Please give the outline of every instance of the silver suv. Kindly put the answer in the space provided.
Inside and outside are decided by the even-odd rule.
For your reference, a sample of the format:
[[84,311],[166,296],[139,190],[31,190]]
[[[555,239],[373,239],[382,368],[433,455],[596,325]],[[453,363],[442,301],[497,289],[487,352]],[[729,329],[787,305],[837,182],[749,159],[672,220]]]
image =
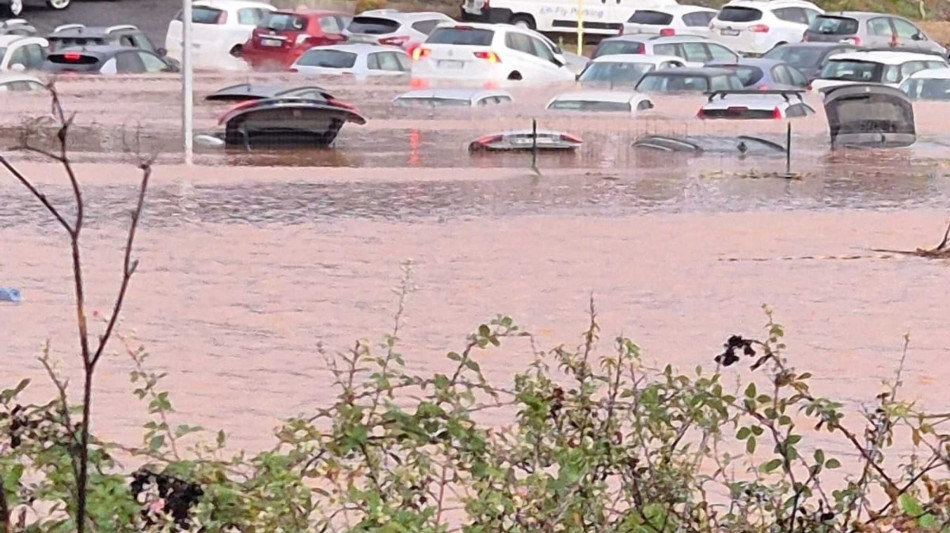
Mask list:
[[629,54],[640,54],[670,56],[676,56],[684,59],[687,67],[700,67],[711,61],[726,62],[734,62],[738,60],[738,54],[726,46],[703,37],[690,35],[672,36],[653,36],[631,34],[602,40],[592,55],[592,59],[606,55]]
[[817,16],[804,34],[803,40],[807,42],[843,42],[867,48],[896,47],[918,49],[938,53],[945,56],[948,51],[928,37],[924,31],[905,18],[888,14],[861,12],[836,12]]

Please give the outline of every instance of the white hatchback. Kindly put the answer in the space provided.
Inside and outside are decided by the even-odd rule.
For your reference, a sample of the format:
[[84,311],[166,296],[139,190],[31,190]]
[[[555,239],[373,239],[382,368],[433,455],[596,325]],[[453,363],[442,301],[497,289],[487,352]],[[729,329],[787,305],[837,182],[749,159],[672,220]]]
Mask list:
[[881,84],[897,88],[907,78],[917,72],[928,69],[945,68],[950,66],[942,56],[930,54],[887,50],[889,51],[858,51],[833,55],[828,60],[823,67],[817,79],[812,81],[812,88],[819,91],[842,85],[857,84]]
[[[254,29],[267,13],[275,11],[275,7],[265,3],[247,0],[198,0],[193,3],[193,60],[197,68],[220,70],[244,70],[246,67],[244,62],[238,58],[242,46],[251,36]],[[180,11],[169,24],[165,41],[167,56],[180,62],[182,57],[182,14]]]
[[410,76],[410,63],[406,52],[399,47],[373,45],[364,43],[356,43],[316,47],[311,48],[302,54],[291,67],[290,71],[314,75],[344,76],[358,80],[365,80],[372,77],[387,77]]
[[628,21],[622,25],[620,33],[624,35],[640,35],[638,34],[669,36],[685,34],[709,37],[711,33],[709,26],[710,22],[717,14],[716,10],[700,6],[686,5],[668,5],[636,10]]
[[810,2],[802,0],[732,0],[721,8],[718,14],[710,23],[711,37],[737,51],[746,54],[763,54],[777,46],[783,44],[800,42],[811,21],[824,12],[821,8]]
[[506,25],[474,24],[453,24],[438,26],[423,44],[413,50],[412,77],[417,80],[461,80],[487,82],[496,82],[509,80],[536,83],[546,83],[575,80],[575,73],[566,66],[563,56],[547,39],[533,31]]

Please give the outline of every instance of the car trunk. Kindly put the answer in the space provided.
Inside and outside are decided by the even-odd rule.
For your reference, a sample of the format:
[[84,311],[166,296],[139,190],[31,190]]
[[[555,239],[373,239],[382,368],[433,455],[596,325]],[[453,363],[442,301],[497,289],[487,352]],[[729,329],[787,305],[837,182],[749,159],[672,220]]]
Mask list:
[[672,14],[650,10],[637,10],[622,27],[622,34],[670,35],[674,35],[675,31],[668,26],[673,22],[674,17]]
[[414,59],[424,58],[428,60],[433,70],[451,74],[455,73],[468,75],[474,72],[490,70],[494,65],[504,60],[490,48],[494,37],[494,31],[480,28],[456,27],[454,28],[439,28],[435,30],[424,44],[414,51]]
[[43,69],[50,72],[98,72],[102,66],[103,58],[96,55],[83,53],[78,51],[68,51],[66,52],[49,54]]
[[365,43],[403,46],[410,37],[407,35],[400,36],[394,34],[401,26],[399,22],[393,20],[378,17],[360,16],[355,16],[347,28],[347,41],[357,43]]
[[890,148],[908,146],[916,141],[915,119],[913,107],[909,99],[900,90],[878,85],[852,85],[831,90],[826,93],[824,105],[829,126],[832,147],[847,146]]

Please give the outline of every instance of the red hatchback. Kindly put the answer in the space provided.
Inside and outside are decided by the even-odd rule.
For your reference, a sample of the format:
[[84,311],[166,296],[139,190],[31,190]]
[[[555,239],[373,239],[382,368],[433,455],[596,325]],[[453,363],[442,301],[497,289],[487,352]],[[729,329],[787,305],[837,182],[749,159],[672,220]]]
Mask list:
[[268,13],[253,31],[252,35],[242,49],[242,56],[254,69],[285,69],[292,65],[300,55],[311,47],[324,45],[339,44],[347,39],[342,33],[352,17],[342,13],[326,11],[309,11],[287,12],[278,11]]

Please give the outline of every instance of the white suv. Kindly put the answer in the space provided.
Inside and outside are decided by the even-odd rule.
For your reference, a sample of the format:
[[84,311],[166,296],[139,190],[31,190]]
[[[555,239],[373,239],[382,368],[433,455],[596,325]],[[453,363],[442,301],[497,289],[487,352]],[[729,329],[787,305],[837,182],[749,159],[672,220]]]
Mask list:
[[347,43],[366,43],[396,46],[408,49],[424,41],[439,24],[455,22],[444,13],[434,12],[404,13],[391,9],[363,11],[354,17],[343,32],[347,39]]
[[[244,62],[237,58],[243,45],[251,36],[254,29],[266,14],[276,10],[274,6],[261,2],[246,0],[198,0],[193,3],[192,11],[193,29],[193,59],[196,67],[220,70],[244,70]],[[165,42],[167,56],[180,62],[182,57],[182,14],[180,11],[169,24]]]
[[813,20],[824,11],[813,3],[802,0],[733,0],[722,7],[719,13],[710,23],[711,37],[741,53],[750,54],[763,54],[780,44],[801,42],[805,31]]
[[493,82],[510,80],[514,81],[541,82],[574,81],[576,75],[566,66],[564,58],[551,42],[536,32],[507,25],[475,24],[451,24],[438,26],[423,44],[413,50],[412,78],[420,80],[430,80],[445,79]]

